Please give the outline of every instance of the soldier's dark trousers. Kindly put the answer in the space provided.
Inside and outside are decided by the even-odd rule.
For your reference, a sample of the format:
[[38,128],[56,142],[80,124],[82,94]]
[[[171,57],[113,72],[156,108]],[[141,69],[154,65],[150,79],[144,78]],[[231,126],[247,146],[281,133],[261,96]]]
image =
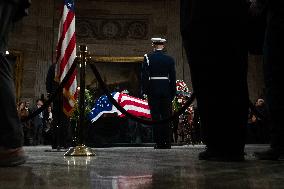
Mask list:
[[[202,3],[196,0],[190,27],[188,28],[189,33],[184,33],[183,40],[188,57],[193,87],[197,100],[204,140],[209,150],[219,153],[227,153],[224,155],[241,155],[244,151],[245,137],[248,113],[248,99],[247,76],[247,57],[248,51],[247,44],[247,9],[245,0],[240,1],[238,0],[231,1],[227,8],[222,9],[222,3],[215,3],[215,1],[206,1]],[[188,12],[188,18],[191,13]]]
[[[148,97],[148,103],[150,108],[151,114],[153,120],[161,120],[169,117],[171,114],[172,109],[170,108],[172,107],[170,98],[149,97]],[[156,144],[160,144],[162,145],[166,144],[170,144],[171,140],[170,131],[170,124],[168,123],[162,123],[164,124],[159,124],[153,125],[153,129],[154,141]]]
[[0,146],[8,148],[15,148],[19,147],[23,145],[23,133],[21,124],[17,114],[16,105],[15,94],[14,83],[12,73],[12,66],[10,62],[4,57],[3,53],[0,52]]
[[264,70],[266,93],[266,103],[268,106],[269,115],[271,119],[272,132],[271,133],[271,147],[277,150],[284,151],[284,122],[283,118],[284,112],[284,86],[283,82],[284,64],[283,66],[284,58],[283,54],[284,50],[284,35],[283,37],[284,29],[284,3],[280,1],[275,1],[274,7],[269,11],[268,15],[264,49]]

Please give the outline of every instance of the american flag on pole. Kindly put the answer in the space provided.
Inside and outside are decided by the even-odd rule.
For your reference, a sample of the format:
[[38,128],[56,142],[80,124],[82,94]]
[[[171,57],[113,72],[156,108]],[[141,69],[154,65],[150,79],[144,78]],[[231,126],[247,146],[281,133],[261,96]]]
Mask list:
[[[74,1],[75,0],[64,0],[64,4],[63,8],[60,22],[59,26],[58,41],[56,49],[56,77],[57,81],[61,82],[64,78],[71,67],[76,57],[76,47],[75,24]],[[77,95],[77,82],[76,78],[77,74],[76,68],[75,70],[67,83],[64,87],[63,92],[63,109],[66,115],[70,115],[74,108]]]
[[[135,116],[140,117],[144,117],[150,119],[151,117],[150,110],[147,101],[122,93],[118,92],[114,92],[113,91],[112,96],[118,103],[121,106],[128,112]],[[109,101],[107,96],[105,95],[104,95],[97,99],[94,106],[88,116],[92,123],[96,121],[103,113],[117,113],[119,117],[123,117],[126,116],[119,111],[118,111],[116,107]]]

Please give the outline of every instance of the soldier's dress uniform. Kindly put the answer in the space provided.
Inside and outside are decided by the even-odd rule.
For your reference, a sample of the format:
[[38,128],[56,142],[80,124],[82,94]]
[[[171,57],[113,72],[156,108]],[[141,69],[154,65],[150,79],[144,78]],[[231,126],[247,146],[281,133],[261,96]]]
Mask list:
[[[144,61],[142,65],[142,92],[147,95],[151,114],[153,120],[159,120],[167,118],[171,115],[172,109],[172,101],[176,93],[176,88],[175,84],[176,80],[175,63],[174,59],[166,54],[161,50],[156,50],[149,54],[144,54]],[[158,124],[153,126],[154,141],[156,143],[155,148],[170,148],[171,139],[170,134],[170,128],[169,123],[164,123],[162,124]],[[160,38],[152,39],[153,44],[158,43],[162,43],[166,41]]]

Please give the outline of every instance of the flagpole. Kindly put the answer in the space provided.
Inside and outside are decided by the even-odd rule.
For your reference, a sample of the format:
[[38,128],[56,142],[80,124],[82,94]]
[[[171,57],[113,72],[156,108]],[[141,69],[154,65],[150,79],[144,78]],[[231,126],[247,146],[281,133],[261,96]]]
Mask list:
[[94,156],[95,152],[91,148],[87,147],[84,145],[85,141],[84,136],[86,126],[85,123],[85,78],[86,72],[87,52],[87,46],[85,45],[80,45],[79,47],[80,51],[80,55],[79,59],[80,63],[80,84],[79,103],[79,125],[77,125],[77,130],[76,128],[77,134],[77,145],[78,146],[69,148],[69,150],[63,155],[68,156]]

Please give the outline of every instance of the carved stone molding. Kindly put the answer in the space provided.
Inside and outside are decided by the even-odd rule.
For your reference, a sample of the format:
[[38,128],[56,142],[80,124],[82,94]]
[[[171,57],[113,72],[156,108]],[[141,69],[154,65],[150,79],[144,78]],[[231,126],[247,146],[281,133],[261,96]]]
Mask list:
[[98,18],[78,17],[76,20],[76,33],[79,39],[77,40],[89,38],[87,39],[106,40],[138,40],[136,39],[144,40],[148,38],[149,32],[149,22],[147,18],[143,18],[129,19],[122,16],[117,15],[116,18]]
[[145,39],[146,35],[147,37],[147,31],[148,33],[147,28],[148,28],[146,23],[141,21],[134,21],[130,23],[129,22],[128,29],[128,36],[133,39]]

